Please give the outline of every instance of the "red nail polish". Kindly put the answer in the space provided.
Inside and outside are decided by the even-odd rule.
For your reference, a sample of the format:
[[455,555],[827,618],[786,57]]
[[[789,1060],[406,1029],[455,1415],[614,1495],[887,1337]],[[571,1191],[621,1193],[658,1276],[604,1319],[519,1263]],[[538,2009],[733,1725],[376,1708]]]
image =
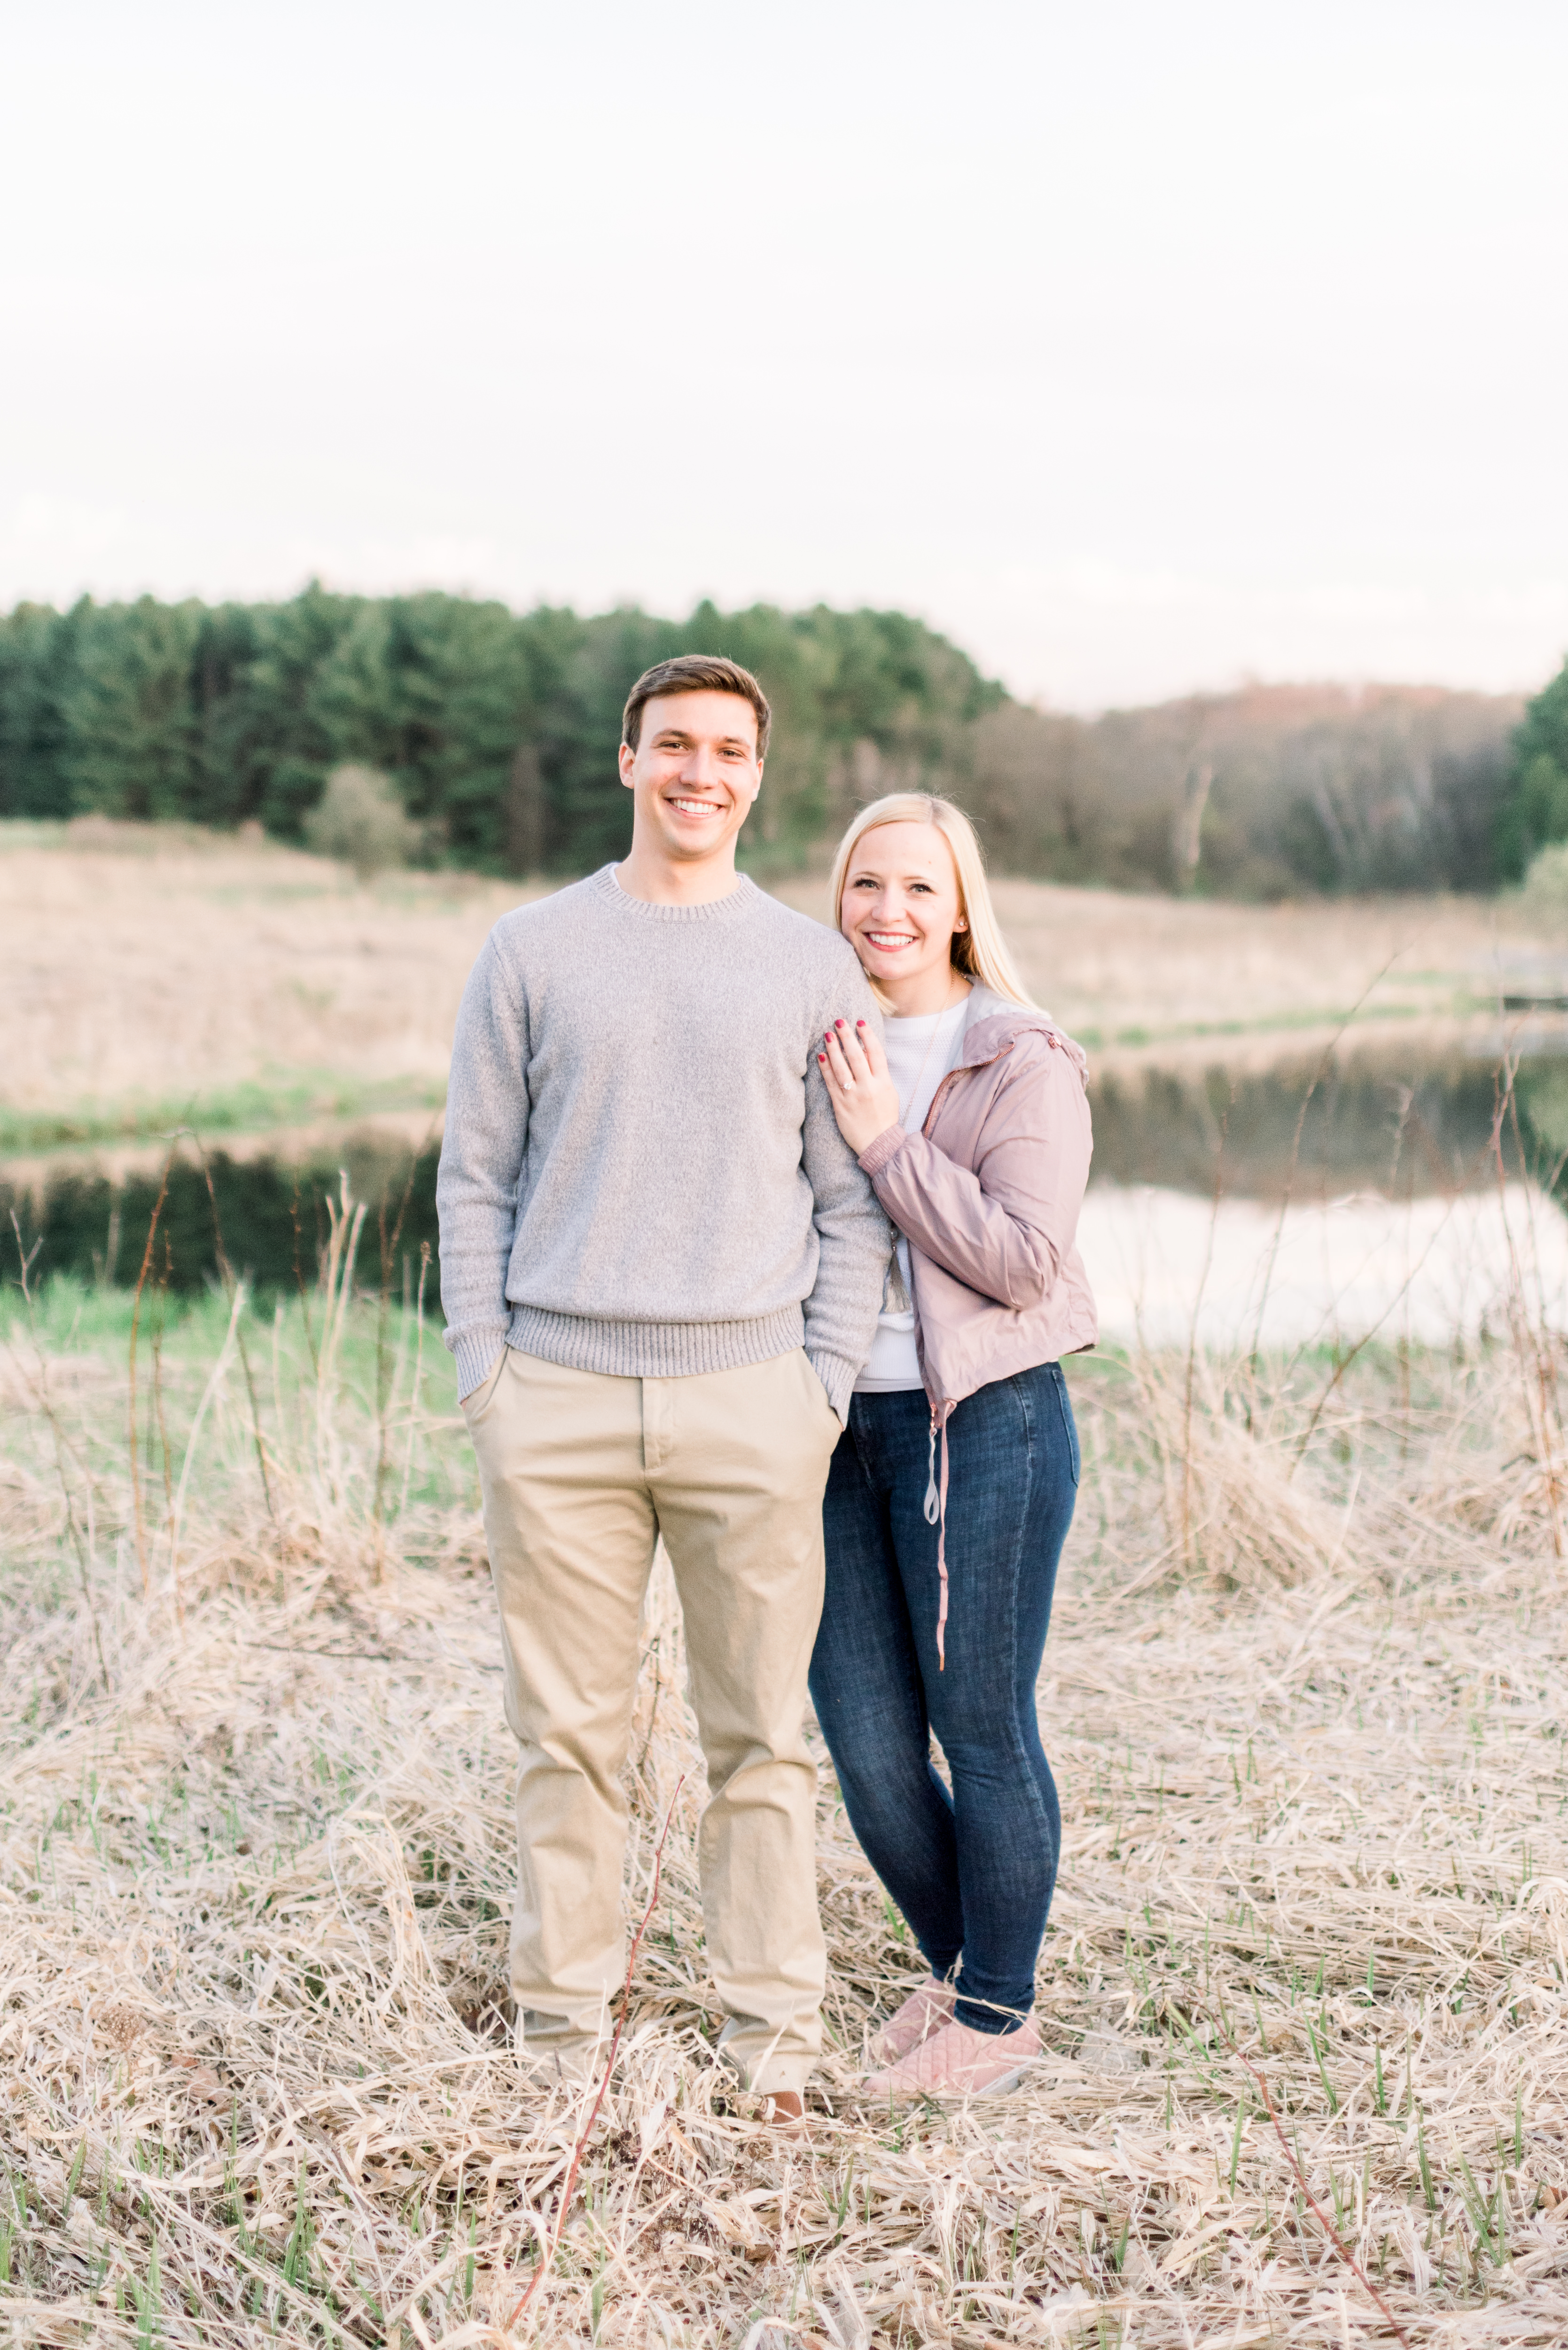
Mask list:
[[845,1025],[843,1019],[837,1019],[835,1024],[836,1029],[843,1029]]

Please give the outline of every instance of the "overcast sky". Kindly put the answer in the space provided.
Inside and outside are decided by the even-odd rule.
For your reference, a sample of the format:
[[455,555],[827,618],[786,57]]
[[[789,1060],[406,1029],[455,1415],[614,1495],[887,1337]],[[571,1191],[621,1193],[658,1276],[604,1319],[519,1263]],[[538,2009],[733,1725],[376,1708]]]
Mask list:
[[595,609],[624,598],[678,614],[697,599],[893,604],[920,612],[1023,694],[1085,709],[1259,676],[1423,679],[1493,687],[1537,686],[1568,651],[1568,16],[1562,0],[1314,0],[1314,5],[1084,0],[789,0],[789,5],[457,0],[3,2],[0,170],[5,253],[0,374],[0,597],[287,595],[314,573],[346,588],[442,586]]

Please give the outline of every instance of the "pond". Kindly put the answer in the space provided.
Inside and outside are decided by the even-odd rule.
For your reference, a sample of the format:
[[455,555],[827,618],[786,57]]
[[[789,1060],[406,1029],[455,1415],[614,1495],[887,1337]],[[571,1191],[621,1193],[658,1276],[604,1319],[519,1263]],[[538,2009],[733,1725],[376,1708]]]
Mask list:
[[1239,1074],[1214,1067],[1195,1077],[1160,1069],[1107,1079],[1095,1091],[1095,1175],[1078,1235],[1107,1338],[1229,1348],[1355,1344],[1369,1336],[1429,1345],[1502,1328],[1515,1311],[1568,1327],[1568,1224],[1555,1203],[1568,1138],[1568,1059],[1539,1049],[1518,1066],[1455,1046],[1420,1051],[1386,1047]]
[[1199,1073],[1158,1067],[1109,1075],[1094,1085],[1095,1180],[1257,1200],[1329,1198],[1351,1190],[1370,1190],[1404,1199],[1491,1185],[1499,1171],[1552,1179],[1568,1146],[1568,1056],[1539,1051],[1520,1063],[1511,1088],[1507,1063],[1458,1045],[1389,1047],[1280,1061],[1263,1071],[1232,1072],[1217,1066]]
[[1514,1180],[1483,1190],[1391,1198],[1370,1191],[1272,1203],[1235,1197],[1209,1201],[1165,1187],[1104,1184],[1090,1189],[1078,1234],[1106,1339],[1234,1352],[1328,1345],[1340,1349],[1369,1338],[1433,1346],[1507,1331],[1520,1310],[1534,1324],[1568,1330],[1568,1223],[1553,1199],[1535,1183]]
[[[1568,1057],[1539,1050],[1521,1064],[1513,1085],[1492,1061],[1453,1046],[1338,1054],[1251,1072],[1161,1067],[1106,1075],[1092,1087],[1096,1163],[1080,1237],[1108,1337],[1178,1342],[1282,1345],[1356,1336],[1376,1326],[1423,1342],[1490,1326],[1522,1279],[1538,1310],[1557,1316],[1568,1228],[1552,1201],[1568,1143]],[[416,1291],[423,1247],[431,1251],[426,1298],[437,1306],[435,1149],[418,1152],[388,1132],[362,1126],[317,1139],[305,1159],[215,1153],[204,1168],[187,1144],[171,1167],[150,1274],[174,1292],[198,1290],[218,1277],[218,1231],[231,1263],[264,1295],[312,1283],[343,1176],[368,1208],[357,1269],[362,1284]],[[40,1277],[56,1271],[125,1285],[138,1279],[162,1169],[151,1161],[116,1175],[65,1161],[37,1181],[0,1186],[0,1218],[14,1206]]]

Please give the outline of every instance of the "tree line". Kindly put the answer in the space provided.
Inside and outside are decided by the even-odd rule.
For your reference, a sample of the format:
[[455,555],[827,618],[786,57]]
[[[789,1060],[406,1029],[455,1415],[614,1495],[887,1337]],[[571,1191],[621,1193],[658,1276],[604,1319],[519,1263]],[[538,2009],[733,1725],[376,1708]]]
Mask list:
[[755,868],[796,867],[819,852],[864,799],[902,786],[949,791],[975,816],[997,868],[1039,877],[1262,897],[1375,888],[1482,888],[1519,877],[1542,843],[1568,837],[1568,669],[1532,702],[1433,690],[1262,687],[1080,719],[1020,705],[940,634],[902,612],[698,608],[680,623],[628,608],[592,617],[435,593],[379,598],[335,594],[315,583],[291,600],[265,605],[81,601],[67,611],[25,603],[0,619],[0,817],[60,819],[88,814],[230,827],[255,821],[278,838],[299,840],[334,769],[352,763],[387,776],[428,860],[517,873],[579,873],[625,851],[630,814],[615,764],[624,694],[643,668],[679,650],[727,652],[758,672],[776,709],[765,788],[742,851]]
[[1520,877],[1539,842],[1538,827],[1520,823],[1519,700],[1437,688],[1264,686],[1105,714],[1091,723],[1008,705],[984,715],[974,731],[992,853],[1006,869],[1128,887],[1159,887],[1251,899],[1376,890],[1490,889]]
[[501,604],[436,593],[385,598],[337,595],[314,584],[290,601],[265,606],[81,602],[65,613],[22,605],[0,623],[0,815],[55,818],[86,813],[227,827],[255,820],[275,837],[296,841],[333,769],[351,761],[386,775],[436,858],[497,870],[577,872],[625,852],[629,806],[616,767],[622,707],[629,685],[648,665],[681,650],[728,652],[764,678],[778,717],[756,846],[782,860],[796,859],[832,823],[862,744],[930,776],[949,772],[963,730],[1002,696],[955,647],[901,613],[753,610],[724,616],[705,603],[682,624],[627,609],[591,619],[547,607],[519,617]]

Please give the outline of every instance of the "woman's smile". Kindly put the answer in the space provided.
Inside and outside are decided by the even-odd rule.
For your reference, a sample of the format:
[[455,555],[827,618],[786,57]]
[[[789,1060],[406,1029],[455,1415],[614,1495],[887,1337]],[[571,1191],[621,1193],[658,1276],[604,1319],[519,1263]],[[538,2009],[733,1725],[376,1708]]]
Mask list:
[[857,843],[846,873],[839,903],[839,925],[857,950],[869,976],[886,990],[896,1014],[919,1016],[946,1008],[954,983],[952,941],[968,929],[961,891],[950,845],[936,827],[912,820],[895,820],[871,829]]

